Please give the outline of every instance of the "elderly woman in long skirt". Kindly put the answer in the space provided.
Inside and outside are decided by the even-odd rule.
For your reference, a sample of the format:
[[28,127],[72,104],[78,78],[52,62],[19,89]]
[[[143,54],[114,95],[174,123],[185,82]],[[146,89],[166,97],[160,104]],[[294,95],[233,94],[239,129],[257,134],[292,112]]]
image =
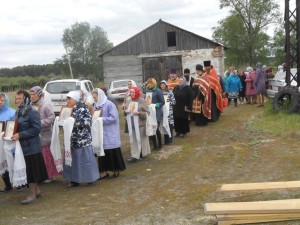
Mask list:
[[80,91],[70,91],[67,95],[67,106],[73,108],[72,116],[75,120],[71,135],[71,148],[72,162],[71,166],[64,164],[63,177],[71,182],[67,187],[75,187],[79,185],[79,183],[85,183],[90,184],[94,181],[99,180],[99,174],[97,170],[97,164],[94,155],[92,147],[91,126],[92,119],[87,105],[80,101]]
[[115,178],[119,176],[120,172],[126,169],[121,150],[120,132],[119,123],[119,117],[117,107],[111,101],[107,100],[107,97],[102,89],[97,88],[92,91],[92,93],[94,100],[94,109],[97,110],[102,109],[103,131],[103,145],[105,156],[98,156],[98,163],[100,175],[100,179],[104,179],[109,177],[108,171],[113,172],[112,177]]
[[[124,114],[126,115],[126,118],[129,122],[129,131],[130,139],[131,157],[127,161],[131,163],[135,163],[142,157],[146,156],[151,152],[150,148],[149,139],[146,135],[146,122],[147,114],[149,114],[149,108],[145,100],[141,98],[141,90],[137,87],[132,87],[130,90],[130,94],[131,98],[126,102]],[[136,110],[130,110],[134,104],[138,104]],[[138,131],[140,133],[137,133],[137,129]]]
[[37,86],[35,86],[30,89],[31,103],[32,107],[37,110],[40,114],[41,122],[41,134],[40,134],[42,146],[42,152],[46,167],[49,179],[44,182],[46,183],[50,183],[56,178],[54,177],[60,175],[57,170],[54,161],[53,157],[51,153],[50,147],[52,132],[52,127],[54,123],[55,117],[55,116],[52,105],[51,104],[44,101],[42,97],[42,91],[41,87]]
[[24,155],[26,167],[27,181],[29,189],[29,194],[26,199],[22,200],[22,204],[28,204],[36,200],[41,194],[41,192],[38,183],[44,181],[49,178],[47,174],[46,168],[42,154],[42,148],[40,139],[39,135],[41,130],[41,125],[40,114],[35,110],[31,107],[30,102],[31,102],[29,93],[20,89],[16,94],[15,100],[17,106],[16,119],[18,123],[17,133],[10,138],[14,141],[19,140]]
[[258,104],[257,108],[258,107],[260,107],[264,106],[264,97],[266,89],[265,85],[266,79],[266,72],[263,66],[259,61],[256,66],[257,67],[256,74],[254,82],[255,89],[257,94]]

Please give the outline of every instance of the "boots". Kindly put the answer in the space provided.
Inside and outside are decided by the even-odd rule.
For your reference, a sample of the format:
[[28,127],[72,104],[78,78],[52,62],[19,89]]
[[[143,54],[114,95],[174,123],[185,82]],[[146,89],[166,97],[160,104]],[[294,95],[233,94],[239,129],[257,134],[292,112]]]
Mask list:
[[153,149],[151,150],[157,150],[158,148],[156,140],[156,135],[151,136],[149,137],[151,141],[153,144]]
[[164,134],[164,145],[168,145],[170,141],[169,140],[169,136],[166,134]]
[[6,171],[2,176],[3,180],[5,184],[5,188],[0,190],[0,192],[7,192],[11,190],[12,190],[12,185],[11,185],[8,171]]
[[156,135],[158,140],[158,149],[161,149],[162,147],[162,138],[160,133]]

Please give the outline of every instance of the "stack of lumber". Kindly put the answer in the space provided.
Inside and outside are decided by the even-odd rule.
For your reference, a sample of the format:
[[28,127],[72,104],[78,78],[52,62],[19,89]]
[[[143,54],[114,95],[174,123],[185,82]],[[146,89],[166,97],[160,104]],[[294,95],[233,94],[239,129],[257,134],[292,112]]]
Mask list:
[[[257,223],[270,222],[281,221],[296,220],[300,220],[300,199],[286,199],[284,200],[256,201],[254,202],[233,202],[211,203],[205,203],[205,210],[207,214],[212,214],[216,215],[218,221],[218,225],[245,224]],[[277,182],[255,183],[233,184],[226,184],[221,186],[220,191],[239,191],[281,189],[300,188],[300,181],[291,181],[289,182]]]

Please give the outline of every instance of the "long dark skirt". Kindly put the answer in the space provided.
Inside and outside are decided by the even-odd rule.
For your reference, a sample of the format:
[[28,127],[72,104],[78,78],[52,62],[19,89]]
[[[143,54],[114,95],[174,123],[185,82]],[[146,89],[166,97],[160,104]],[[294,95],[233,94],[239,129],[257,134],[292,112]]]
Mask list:
[[36,153],[38,154],[24,156],[26,165],[27,181],[28,185],[30,183],[36,183],[44,181],[48,179],[48,176],[44,160],[41,151],[40,153]]
[[211,119],[208,121],[212,122],[216,122],[219,118],[220,116],[220,112],[218,108],[217,109],[216,100],[216,95],[214,91],[212,89],[211,92],[211,97],[212,95],[211,104]]
[[195,125],[198,126],[205,126],[207,125],[209,120],[207,120],[209,119],[202,114],[204,113],[199,113],[201,114],[194,114],[195,116],[195,121],[196,121]]
[[185,134],[190,132],[189,120],[186,118],[180,118],[174,117],[174,122],[175,132],[181,134]]
[[110,171],[122,171],[126,169],[121,150],[120,146],[119,148],[109,149],[105,149],[105,156],[102,156],[98,157],[98,160],[99,172]]

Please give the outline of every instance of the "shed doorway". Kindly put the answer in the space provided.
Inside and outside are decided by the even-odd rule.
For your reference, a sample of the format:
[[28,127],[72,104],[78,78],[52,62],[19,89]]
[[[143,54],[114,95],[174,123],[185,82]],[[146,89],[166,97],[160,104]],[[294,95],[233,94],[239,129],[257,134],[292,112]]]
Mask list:
[[180,75],[182,74],[182,59],[181,54],[177,56],[153,57],[144,58],[142,59],[143,77],[143,82],[147,81],[150,78],[155,78],[158,83],[162,80],[168,80],[169,74],[169,69],[172,68],[176,68],[177,70],[177,74]]

